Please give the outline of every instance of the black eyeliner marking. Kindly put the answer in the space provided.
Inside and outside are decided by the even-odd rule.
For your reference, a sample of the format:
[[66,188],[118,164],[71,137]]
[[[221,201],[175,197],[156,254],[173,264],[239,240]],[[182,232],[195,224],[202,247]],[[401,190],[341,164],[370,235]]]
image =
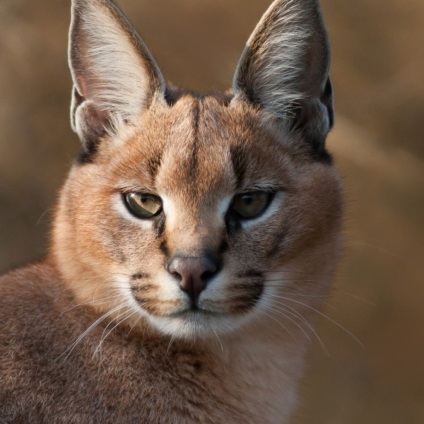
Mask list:
[[231,211],[231,208],[227,213],[225,217],[225,221],[227,233],[230,236],[232,236],[238,232],[242,228],[240,220],[238,218],[235,213]]
[[165,214],[164,216],[163,210],[153,221],[153,227],[156,232],[157,232],[157,236],[160,237],[163,235],[165,229],[166,219]]
[[169,253],[169,249],[165,240],[162,240],[159,246],[159,248],[164,255],[165,257],[169,257],[170,251]]
[[227,241],[228,240],[223,240],[218,250],[219,255],[221,255],[228,251],[229,249],[229,245]]

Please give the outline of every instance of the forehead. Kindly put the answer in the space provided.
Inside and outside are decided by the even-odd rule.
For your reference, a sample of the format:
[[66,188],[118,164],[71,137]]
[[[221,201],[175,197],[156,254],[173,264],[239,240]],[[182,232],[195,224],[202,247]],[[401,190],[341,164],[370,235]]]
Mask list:
[[227,121],[226,107],[218,104],[214,99],[198,99],[189,97],[177,103],[171,113],[177,115],[177,122],[169,126],[169,135],[161,153],[161,165],[158,171],[157,184],[165,190],[175,193],[182,190],[197,197],[217,189],[229,191],[236,181],[231,159],[231,139],[236,139],[235,135],[230,136]]
[[276,140],[263,126],[254,112],[240,107],[229,107],[213,97],[197,98],[187,95],[170,107],[155,108],[143,117],[139,130],[128,139],[115,157],[122,177],[142,186],[146,185],[165,195],[180,193],[193,199],[199,199],[218,190],[222,195],[230,194],[256,180],[279,179],[284,178],[286,157],[284,145]]

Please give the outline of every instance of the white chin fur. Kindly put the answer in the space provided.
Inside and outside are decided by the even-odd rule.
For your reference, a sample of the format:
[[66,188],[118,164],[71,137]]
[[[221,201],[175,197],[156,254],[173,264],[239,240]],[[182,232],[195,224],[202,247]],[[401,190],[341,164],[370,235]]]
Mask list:
[[177,338],[192,339],[198,338],[207,339],[216,339],[221,334],[226,334],[234,332],[244,326],[250,321],[251,313],[241,316],[210,316],[197,312],[188,313],[183,316],[171,317],[159,317],[148,314],[145,310],[142,315],[146,317],[150,324],[162,334]]

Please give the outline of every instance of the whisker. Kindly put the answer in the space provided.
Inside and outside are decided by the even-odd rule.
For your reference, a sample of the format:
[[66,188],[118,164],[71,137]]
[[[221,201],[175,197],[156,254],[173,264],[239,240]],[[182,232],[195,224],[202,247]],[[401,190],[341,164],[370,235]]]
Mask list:
[[218,334],[210,323],[208,321],[208,325],[209,327],[215,335],[221,348],[222,353],[224,353],[224,347]]
[[96,300],[92,300],[76,304],[66,309],[61,313],[64,314],[76,308],[84,306],[89,305],[95,306],[102,305],[109,303],[114,300],[119,298],[122,297],[122,294],[101,298]]
[[276,279],[266,279],[265,282],[268,283],[278,282],[279,283],[311,283],[317,286],[325,286],[329,283],[324,282],[320,282],[316,280],[292,278],[280,278]]
[[357,240],[349,240],[345,242],[345,246],[349,249],[349,248],[362,247],[370,248],[375,250],[381,253],[383,253],[387,255],[395,257],[400,257],[397,253],[390,251],[383,247],[375,245],[374,244],[363,241]]
[[362,297],[345,291],[341,291],[342,294],[346,296],[351,297],[356,300],[360,301],[371,306],[376,306],[376,304],[371,301],[366,299]]
[[273,320],[280,326],[294,339],[296,339],[293,334],[289,331],[287,327],[285,326],[279,321],[274,317],[271,315],[267,313],[262,309],[259,309],[259,312],[264,314],[265,315],[269,318]]
[[[328,296],[324,294],[311,294],[303,293],[306,291],[304,287],[300,287],[292,286],[285,285],[286,282],[281,280],[274,280],[276,281],[271,281],[272,284],[267,284],[270,282],[268,281],[265,282],[265,285],[269,287],[276,287],[294,294],[295,295],[305,297],[326,299]],[[295,282],[293,283],[304,282],[302,281],[296,281],[290,280],[290,283]],[[282,284],[277,284],[277,283],[281,283]]]
[[142,316],[138,316],[140,317],[136,320],[135,321],[130,328],[130,329],[127,334],[127,338],[133,330],[140,321],[142,318]]
[[[137,313],[137,311],[131,310],[127,310],[120,314],[113,320],[107,325],[103,331],[101,339],[93,354],[93,358],[99,350],[100,350],[103,343],[106,339],[117,327],[136,313]],[[124,315],[125,317],[118,322],[117,322],[115,326],[104,335],[105,332],[109,325],[120,318],[120,317]]]
[[[287,269],[285,270],[267,270],[263,271],[264,273],[271,274],[294,274],[307,275],[311,275],[311,271],[291,270]],[[328,277],[332,278],[334,274],[330,273],[319,273],[313,272],[313,275],[321,277]]]
[[176,334],[172,334],[172,335],[168,344],[168,345],[167,349],[166,354],[169,354],[171,348],[176,336],[174,335]]
[[66,354],[66,355],[63,362],[67,361],[66,360],[75,348],[83,339],[85,337],[94,330],[97,326],[111,315],[120,309],[125,306],[127,306],[131,303],[128,301],[118,306],[107,312],[100,317],[93,323],[74,341],[57,359],[57,360],[61,358],[62,356]]
[[[340,324],[325,314],[316,309],[311,306],[297,300],[293,299],[283,296],[272,294],[269,295],[272,296],[276,298],[283,299],[288,301],[293,302],[313,311],[327,320],[342,330],[351,337],[362,347],[364,347],[363,343],[355,336],[348,330]],[[286,306],[288,305],[282,304]]]
[[[308,321],[299,312],[285,304],[281,302],[275,301],[275,298],[274,300],[270,300],[277,303],[282,306],[284,311],[299,319],[302,323],[304,323],[307,327],[313,334],[316,338],[319,343],[321,348],[326,356],[330,357],[331,356],[325,344],[316,331]],[[277,307],[277,304],[272,306]],[[309,337],[308,336],[308,340],[311,341]]]
[[276,305],[272,305],[271,304],[270,309],[277,313],[285,319],[287,319],[299,328],[300,331],[304,334],[307,339],[309,343],[313,343],[310,337],[301,325],[292,318],[286,315],[285,313],[291,314],[293,316],[295,315],[291,313],[287,310],[283,308]]

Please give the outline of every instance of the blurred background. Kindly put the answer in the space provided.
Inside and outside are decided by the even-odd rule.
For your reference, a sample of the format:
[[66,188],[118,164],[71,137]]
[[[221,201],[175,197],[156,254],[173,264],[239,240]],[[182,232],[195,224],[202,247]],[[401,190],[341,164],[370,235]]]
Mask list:
[[[320,318],[319,333],[331,355],[326,355],[317,343],[313,345],[309,369],[302,388],[302,406],[297,412],[295,422],[299,424],[372,424],[424,423],[424,144],[422,127],[424,118],[424,2],[420,0],[358,0],[354,1],[322,0],[333,48],[332,76],[336,95],[337,123],[328,143],[346,185],[346,244],[334,291],[325,312],[329,319]],[[0,0],[0,268],[2,272],[43,256],[48,240],[50,214],[59,188],[80,143],[70,129],[68,117],[71,82],[67,66],[67,43],[70,0]],[[166,76],[177,85],[198,89],[219,89],[228,87],[244,44],[271,0],[120,0],[121,5],[142,35]]]

